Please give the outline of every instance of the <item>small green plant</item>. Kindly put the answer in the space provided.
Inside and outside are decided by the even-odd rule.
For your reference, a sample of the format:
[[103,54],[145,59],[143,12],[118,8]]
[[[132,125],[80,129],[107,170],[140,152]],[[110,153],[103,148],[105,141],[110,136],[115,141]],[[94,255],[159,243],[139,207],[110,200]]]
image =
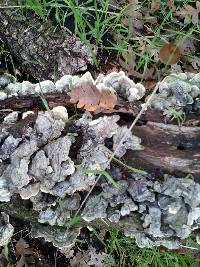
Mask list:
[[[115,267],[124,267],[128,266],[141,267],[195,267],[200,261],[198,257],[193,256],[193,250],[195,249],[196,252],[198,252],[199,246],[195,242],[188,239],[186,242],[187,246],[183,246],[183,251],[170,250],[162,248],[157,247],[153,248],[139,248],[133,239],[125,236],[117,229],[112,229],[107,232],[105,240],[100,243],[104,245],[106,253],[111,255],[115,260]],[[101,239],[95,230],[92,234],[98,236],[98,239]]]
[[57,197],[56,202],[58,205],[61,211],[63,208],[63,198],[59,197]]
[[186,117],[185,112],[181,110],[179,111],[176,110],[176,109],[169,107],[169,108],[165,110],[164,114],[168,117],[172,119],[169,120],[174,120],[174,119],[176,120],[178,125],[181,126],[182,126],[182,125],[185,121]]
[[22,8],[28,8],[35,12],[35,14],[41,17],[42,18],[44,18],[47,14],[47,9],[46,11],[47,5],[47,1],[49,0],[45,1],[47,0],[18,0],[18,5]]
[[183,178],[188,179],[194,180],[195,179],[193,175],[189,173],[190,174],[188,174]]
[[79,171],[86,174],[92,174],[104,176],[114,187],[118,187],[118,184],[117,183],[113,178],[107,171],[103,170],[96,170],[87,168],[83,168],[79,165],[76,165],[75,168]]
[[75,216],[73,217],[68,221],[65,222],[64,227],[67,227],[67,229],[71,229],[69,228],[74,227],[82,220],[82,217],[80,216]]
[[0,58],[3,57],[5,61],[7,69],[9,65],[10,67],[11,65],[10,71],[16,78],[16,68],[14,63],[13,58],[9,51],[6,50],[4,46],[4,44],[0,44]]
[[47,100],[45,98],[44,94],[43,94],[40,82],[39,81],[39,85],[40,91],[38,95],[41,99],[44,106],[47,111],[51,111],[50,110]]
[[[117,158],[115,157],[111,158],[120,165],[126,168],[127,170],[128,168],[128,171],[135,173],[137,173],[141,175],[145,175],[144,176],[148,174],[147,172],[139,169],[137,169],[133,167],[126,164]],[[108,149],[107,150],[110,155],[112,155],[113,152]]]
[[8,260],[9,256],[8,245],[4,245],[3,250],[3,252],[2,252],[5,259],[8,261],[9,259]]

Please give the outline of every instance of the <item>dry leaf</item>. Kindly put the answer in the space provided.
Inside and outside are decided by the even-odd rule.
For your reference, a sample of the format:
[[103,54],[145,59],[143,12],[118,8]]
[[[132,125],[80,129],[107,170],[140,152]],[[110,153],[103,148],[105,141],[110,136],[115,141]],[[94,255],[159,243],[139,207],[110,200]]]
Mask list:
[[170,9],[175,10],[174,0],[167,0],[167,5]]
[[22,238],[20,238],[18,242],[16,244],[16,249],[15,254],[16,252],[16,257],[18,257],[25,254],[26,249],[30,247],[29,246],[27,242]]
[[196,1],[196,8],[192,7],[193,6],[186,4],[188,5],[183,5],[185,6],[174,14],[177,16],[181,16],[179,17],[184,18],[184,23],[186,24],[190,23],[191,20],[193,24],[199,24],[200,20],[199,21],[200,5],[200,1]]
[[145,82],[142,83],[146,90],[150,90],[154,88],[156,86],[157,82],[158,81],[152,80]]
[[151,5],[151,13],[154,13],[160,9],[161,2],[159,1],[161,0],[152,0]]
[[107,109],[108,110],[112,110],[116,104],[117,102],[117,96],[113,93],[109,91],[99,91],[95,85],[91,82],[85,82],[80,85],[76,86],[74,90],[70,93],[69,94],[71,103],[77,103],[77,107],[79,108],[83,108],[88,111],[99,111]]
[[129,0],[129,4],[125,9],[123,13],[124,14],[124,18],[122,20],[122,24],[130,29],[130,30],[134,37],[135,36],[140,35],[139,32],[139,31],[143,29],[144,25],[144,21],[143,14],[138,10],[141,10],[141,6],[139,5],[137,0]]
[[170,43],[166,44],[162,47],[161,48],[159,52],[159,56],[161,61],[162,62],[167,65],[169,65],[176,64],[180,59],[180,51],[178,47],[177,47],[175,43]]
[[194,36],[189,36],[185,38],[184,39],[180,47],[180,50],[181,54],[185,54],[187,52],[191,54],[195,52],[196,52],[196,46],[198,46],[198,43],[196,43],[196,40],[192,38]]
[[35,262],[34,259],[32,255],[33,251],[29,246],[27,242],[22,238],[20,238],[16,245],[16,257],[18,258],[20,255],[20,258],[16,265],[16,267],[23,267],[25,264],[25,267],[33,267],[35,266]]

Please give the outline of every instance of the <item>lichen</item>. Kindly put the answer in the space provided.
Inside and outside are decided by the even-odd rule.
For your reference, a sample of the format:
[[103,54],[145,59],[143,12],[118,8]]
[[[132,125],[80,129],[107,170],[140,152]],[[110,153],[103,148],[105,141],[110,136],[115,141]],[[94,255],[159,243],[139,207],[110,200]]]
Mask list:
[[172,108],[180,110],[183,109],[187,110],[187,109],[199,111],[197,104],[200,94],[200,84],[199,80],[200,73],[191,76],[190,73],[181,73],[177,74],[173,73],[172,74],[164,78],[164,80],[160,83],[159,87],[159,91],[153,98],[151,102],[151,107],[159,111],[163,111]]
[[9,217],[6,213],[2,212],[1,211],[0,218],[0,246],[5,246],[9,243],[10,239],[12,236],[14,232],[14,228],[9,222]]

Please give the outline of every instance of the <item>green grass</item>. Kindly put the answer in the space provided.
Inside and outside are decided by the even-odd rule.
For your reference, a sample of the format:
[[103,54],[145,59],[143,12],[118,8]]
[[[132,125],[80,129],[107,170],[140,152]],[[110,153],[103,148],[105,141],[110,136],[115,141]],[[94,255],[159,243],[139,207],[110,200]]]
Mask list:
[[108,172],[104,170],[100,170],[85,168],[83,168],[79,165],[75,165],[75,168],[82,173],[87,174],[92,174],[104,176],[107,180],[109,182],[115,187],[116,187],[116,188],[120,186],[118,184]]
[[182,126],[185,121],[186,117],[186,116],[185,112],[181,110],[179,111],[176,110],[176,109],[169,107],[169,108],[165,110],[165,115],[170,118],[171,121],[176,120],[176,121],[180,128]]
[[[163,64],[157,61],[152,51],[158,51],[163,45],[173,39],[179,47],[187,37],[195,38],[192,34],[198,34],[200,30],[200,26],[190,23],[186,25],[181,25],[180,22],[167,5],[167,1],[161,1],[161,7],[157,12],[143,16],[144,29],[142,34],[136,35],[131,25],[131,14],[135,10],[140,12],[151,7],[151,0],[138,1],[139,5],[132,5],[125,1],[120,8],[110,9],[109,0],[88,0],[84,1],[76,0],[18,0],[18,3],[22,10],[26,8],[35,12],[35,14],[45,19],[49,17],[50,13],[54,10],[54,14],[57,24],[68,31],[66,24],[67,20],[72,16],[74,23],[74,32],[87,46],[90,50],[95,64],[99,67],[99,58],[95,56],[93,49],[94,44],[98,50],[109,51],[114,51],[118,58],[123,57],[125,68],[131,66],[134,70],[142,75],[141,79],[145,78],[146,72],[150,67],[156,63],[158,69],[163,69]],[[176,8],[182,7],[186,4],[194,5],[195,0],[175,0],[175,4]],[[113,40],[109,40],[105,42],[106,36],[109,32],[114,37]],[[158,23],[151,24],[152,19],[157,19]],[[123,24],[125,19],[129,21],[128,25]],[[184,58],[195,56],[186,54]],[[148,27],[149,33],[145,32]],[[143,50],[140,49],[143,44]],[[199,42],[199,37],[197,39]]]
[[6,66],[7,69],[9,65],[10,67],[10,73],[14,75],[16,78],[16,70],[14,62],[12,56],[9,51],[7,51],[2,43],[0,41],[0,60],[2,56],[2,58],[4,58]]
[[104,247],[106,253],[111,255],[115,260],[115,267],[127,267],[131,266],[136,267],[192,267],[199,266],[194,264],[200,263],[200,259],[193,256],[193,253],[200,251],[200,246],[193,240],[189,238],[186,242],[187,248],[183,247],[180,251],[172,250],[166,250],[168,249],[153,247],[155,248],[146,248],[142,249],[137,246],[133,239],[125,236],[122,233],[115,229],[111,229],[107,234],[105,240],[101,240],[96,231],[92,232],[94,234]]

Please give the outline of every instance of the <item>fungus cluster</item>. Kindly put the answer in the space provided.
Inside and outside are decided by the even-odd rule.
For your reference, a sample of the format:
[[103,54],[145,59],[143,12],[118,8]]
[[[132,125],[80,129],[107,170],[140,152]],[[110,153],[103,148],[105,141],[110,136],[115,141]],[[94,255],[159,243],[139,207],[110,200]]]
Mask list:
[[200,73],[196,74],[188,73],[181,73],[179,74],[172,74],[168,76],[160,83],[159,90],[158,94],[156,94],[151,102],[151,107],[159,111],[163,111],[169,108],[180,109],[187,111],[199,112],[200,108]]
[[[23,200],[30,200],[34,211],[38,213],[37,222],[33,224],[32,237],[43,237],[48,241],[52,241],[55,246],[62,248],[71,246],[79,233],[81,226],[66,230],[66,222],[70,220],[80,207],[86,193],[94,186],[93,192],[88,198],[80,214],[84,224],[91,225],[97,221],[104,221],[123,230],[127,236],[135,237],[137,244],[141,247],[164,246],[168,248],[176,248],[180,246],[181,240],[186,238],[196,229],[200,228],[200,185],[191,179],[177,178],[166,174],[162,181],[150,175],[131,174],[127,177],[123,176],[119,169],[118,175],[112,173],[113,164],[109,162],[111,153],[116,150],[116,155],[119,159],[124,156],[127,150],[143,150],[141,139],[130,132],[119,149],[118,145],[127,132],[127,127],[119,124],[120,117],[118,115],[102,116],[94,119],[89,112],[85,112],[80,119],[75,120],[71,123],[73,127],[65,127],[68,116],[67,109],[61,105],[49,111],[40,111],[30,125],[25,123],[18,134],[12,129],[27,117],[31,115],[32,111],[24,112],[20,118],[17,112],[8,113],[0,127],[0,202],[10,202],[16,194]],[[101,75],[94,81],[89,72],[80,77],[68,75],[64,76],[54,84],[50,81],[45,81],[35,85],[28,82],[19,83],[9,74],[0,77],[0,100],[17,95],[35,94],[41,91],[45,93],[56,92],[67,92],[76,85],[84,81],[92,81],[99,90],[113,90],[131,102],[141,99],[145,95],[145,90],[141,84],[136,84],[127,77],[123,72],[109,74],[105,76]],[[152,101],[152,107],[162,111],[168,107],[195,107],[200,93],[200,74],[182,74],[178,76],[168,76],[159,88],[159,92]],[[13,233],[13,228],[10,224],[6,214],[2,214],[0,225],[0,245],[6,244]],[[97,173],[103,170],[113,176],[114,184],[103,176],[96,185]]]

